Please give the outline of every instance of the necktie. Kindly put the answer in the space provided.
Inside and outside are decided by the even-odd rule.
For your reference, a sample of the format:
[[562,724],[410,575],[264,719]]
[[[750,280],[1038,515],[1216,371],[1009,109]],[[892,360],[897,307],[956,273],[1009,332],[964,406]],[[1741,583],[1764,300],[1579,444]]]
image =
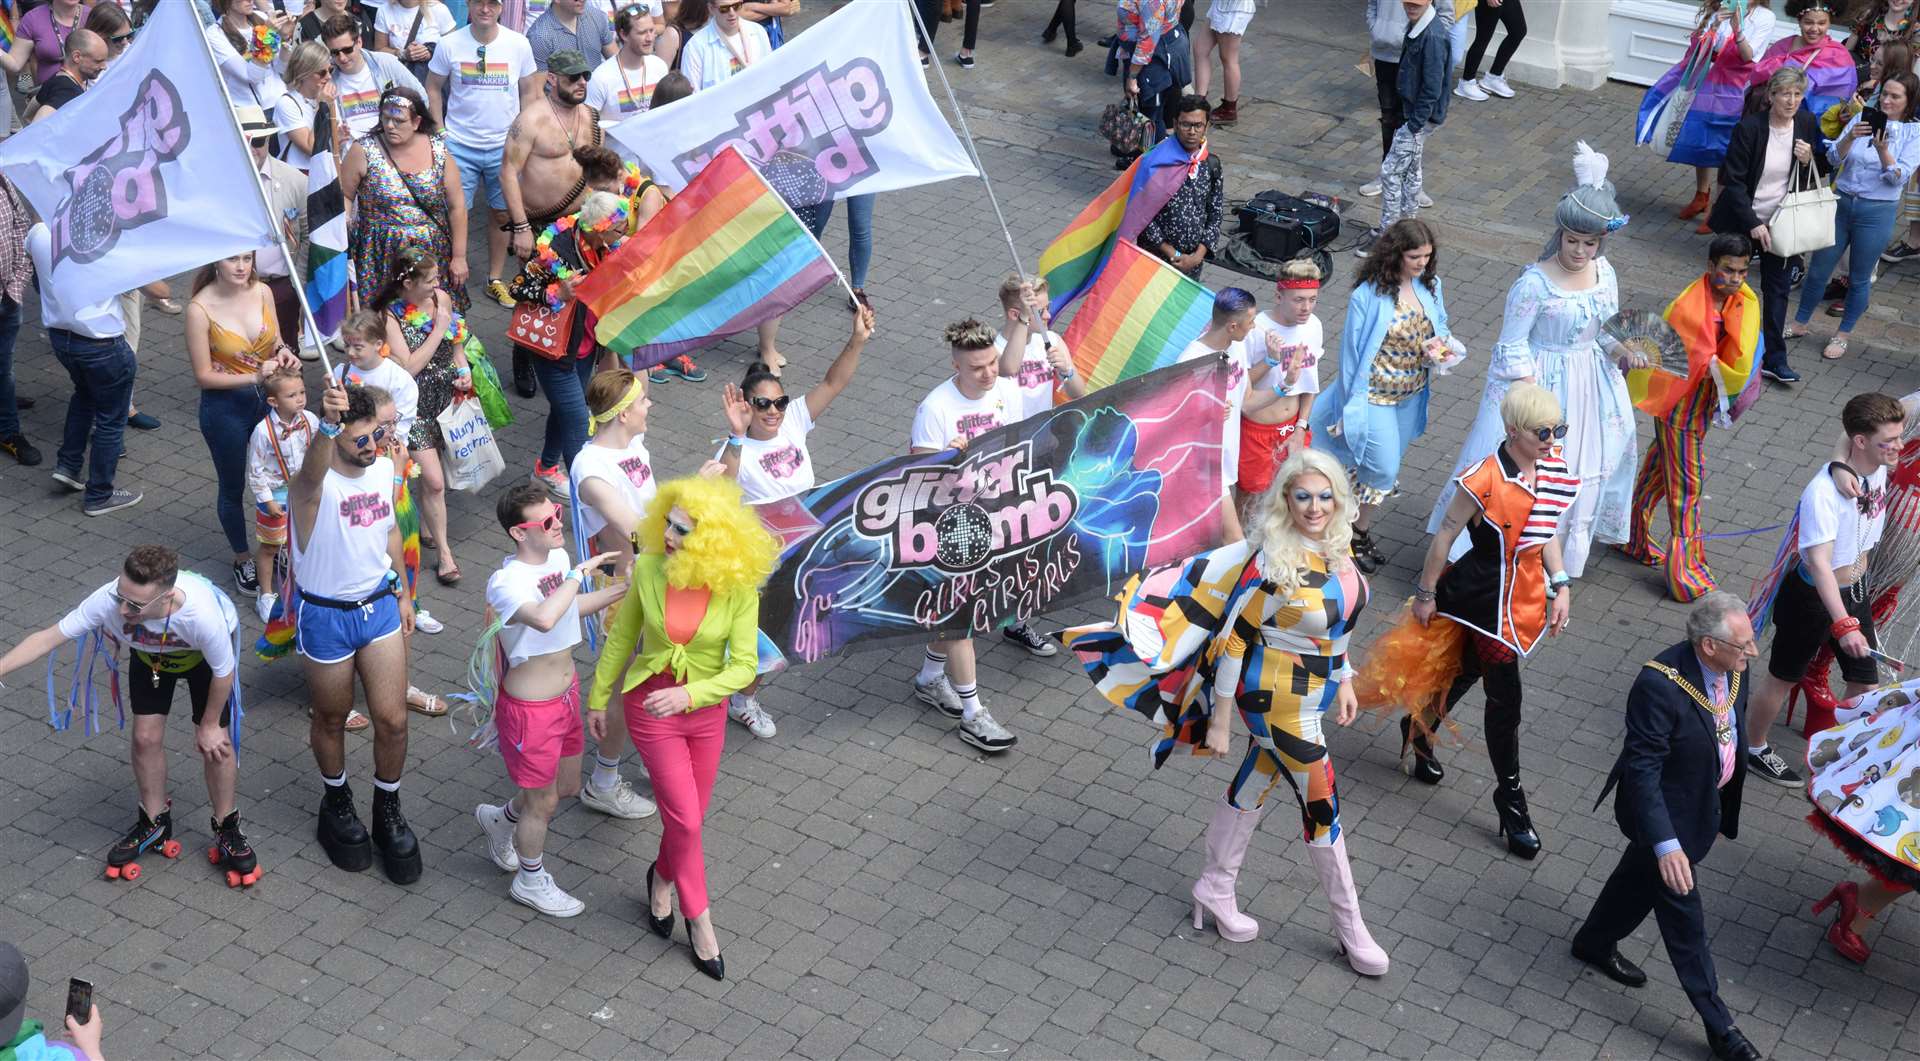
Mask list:
[[1710,683],[1709,694],[1712,704],[1716,707],[1724,706],[1727,700],[1728,684],[1725,673],[1716,673]]

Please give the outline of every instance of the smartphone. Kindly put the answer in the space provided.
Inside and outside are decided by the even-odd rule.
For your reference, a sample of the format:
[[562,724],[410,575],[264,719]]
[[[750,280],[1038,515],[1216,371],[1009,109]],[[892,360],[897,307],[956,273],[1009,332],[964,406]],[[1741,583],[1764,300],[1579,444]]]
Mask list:
[[1885,131],[1888,119],[1885,112],[1876,107],[1868,106],[1862,110],[1862,120],[1877,134]]
[[93,994],[94,986],[90,981],[76,977],[70,978],[66,1009],[67,1015],[73,1017],[76,1022],[84,1024],[89,1020],[93,1004]]

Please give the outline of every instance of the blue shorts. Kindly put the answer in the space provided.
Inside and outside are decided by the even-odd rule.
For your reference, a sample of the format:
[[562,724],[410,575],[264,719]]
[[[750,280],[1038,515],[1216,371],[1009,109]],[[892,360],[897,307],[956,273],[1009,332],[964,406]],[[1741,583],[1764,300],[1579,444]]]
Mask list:
[[296,617],[296,648],[299,654],[316,663],[333,664],[351,659],[359,649],[400,632],[398,598],[389,593],[365,607],[342,609],[317,604],[303,598],[299,602]]
[[467,147],[449,138],[446,143],[457,163],[467,208],[473,208],[476,187],[484,186],[486,190],[486,201],[491,210],[500,211],[507,209],[500,177],[502,149],[485,150]]

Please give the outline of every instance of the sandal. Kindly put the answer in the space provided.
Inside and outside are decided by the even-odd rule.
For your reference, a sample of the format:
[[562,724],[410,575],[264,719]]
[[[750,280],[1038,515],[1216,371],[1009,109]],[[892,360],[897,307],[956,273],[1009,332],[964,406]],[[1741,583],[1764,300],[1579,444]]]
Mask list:
[[1805,323],[1796,321],[1787,325],[1784,331],[1785,338],[1798,338],[1803,337],[1809,334],[1810,330],[1809,326]]
[[350,709],[344,728],[349,732],[356,732],[368,729],[372,725],[369,717],[357,709]]
[[162,313],[176,316],[181,314],[182,308],[177,301],[170,297],[151,300],[153,306]]
[[1848,338],[1843,335],[1835,335],[1826,345],[1821,354],[1822,359],[1832,361],[1841,359],[1846,355],[1848,347]]
[[448,707],[438,696],[426,693],[410,685],[406,694],[408,711],[431,717],[441,717],[448,713]]
[[452,587],[458,585],[462,577],[457,561],[450,572],[435,569],[435,578],[444,586]]

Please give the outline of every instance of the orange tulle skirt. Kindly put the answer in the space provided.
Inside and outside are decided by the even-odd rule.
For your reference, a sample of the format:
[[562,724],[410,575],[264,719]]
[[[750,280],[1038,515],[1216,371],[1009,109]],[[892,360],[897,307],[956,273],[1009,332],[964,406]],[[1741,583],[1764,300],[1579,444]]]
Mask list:
[[1425,627],[1413,617],[1410,606],[1403,608],[1395,624],[1372,644],[1353,684],[1361,709],[1381,714],[1408,714],[1416,734],[1431,739],[1445,719],[1446,695],[1463,668],[1463,655],[1470,632],[1463,626],[1437,615]]

